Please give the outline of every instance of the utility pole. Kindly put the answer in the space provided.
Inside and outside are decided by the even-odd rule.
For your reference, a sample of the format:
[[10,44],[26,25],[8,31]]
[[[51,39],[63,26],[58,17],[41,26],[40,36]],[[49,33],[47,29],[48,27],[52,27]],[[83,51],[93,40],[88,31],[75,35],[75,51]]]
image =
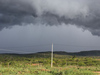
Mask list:
[[53,67],[53,44],[52,42],[52,46],[51,57],[51,67]]

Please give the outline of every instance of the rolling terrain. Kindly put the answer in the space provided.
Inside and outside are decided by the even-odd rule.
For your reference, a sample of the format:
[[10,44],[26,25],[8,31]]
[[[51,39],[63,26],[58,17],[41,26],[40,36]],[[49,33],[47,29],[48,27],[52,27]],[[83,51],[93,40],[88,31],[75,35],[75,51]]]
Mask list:
[[84,51],[75,53],[71,53],[60,51],[55,51],[53,57],[54,57],[53,60],[53,67],[51,67],[51,52],[42,52],[27,54],[16,54],[14,53],[10,54],[6,53],[4,54],[0,54],[0,75],[98,75],[100,72],[100,51]]

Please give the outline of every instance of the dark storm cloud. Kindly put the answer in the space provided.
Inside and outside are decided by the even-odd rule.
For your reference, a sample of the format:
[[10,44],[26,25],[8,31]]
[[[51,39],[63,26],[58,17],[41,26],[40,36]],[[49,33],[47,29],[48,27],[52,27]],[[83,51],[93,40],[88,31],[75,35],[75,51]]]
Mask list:
[[100,7],[99,9],[100,5],[100,0],[0,0],[0,29],[4,29],[2,28],[7,27],[11,26],[10,27],[14,25],[19,25],[31,23],[36,24],[38,23],[50,25],[58,25],[63,23],[75,25],[79,27],[83,27],[82,28],[90,31],[93,35],[97,35],[100,36]]

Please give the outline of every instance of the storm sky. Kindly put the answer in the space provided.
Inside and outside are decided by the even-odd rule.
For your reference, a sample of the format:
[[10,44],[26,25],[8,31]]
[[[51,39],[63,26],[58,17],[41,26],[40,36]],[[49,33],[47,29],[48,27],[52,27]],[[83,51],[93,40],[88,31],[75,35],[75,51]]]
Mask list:
[[25,53],[31,53],[43,51],[50,51],[51,49],[51,44],[54,43],[54,50],[57,51],[61,51],[74,52],[90,50],[100,50],[100,46],[99,48],[100,42],[100,0],[0,0],[0,53],[5,52]]

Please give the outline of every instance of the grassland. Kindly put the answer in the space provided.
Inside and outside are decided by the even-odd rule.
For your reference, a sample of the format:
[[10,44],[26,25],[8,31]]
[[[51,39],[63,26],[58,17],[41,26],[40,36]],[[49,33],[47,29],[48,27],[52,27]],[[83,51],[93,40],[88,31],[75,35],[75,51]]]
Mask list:
[[0,75],[99,75],[100,69],[100,62],[99,58],[100,58],[99,56],[90,56],[92,57],[86,56],[80,56],[70,55],[66,55],[54,54],[53,66],[51,69],[50,65],[51,61],[50,62],[50,58],[51,60],[50,55],[51,57],[50,53],[38,53],[34,54],[21,55],[13,54],[0,54]]

